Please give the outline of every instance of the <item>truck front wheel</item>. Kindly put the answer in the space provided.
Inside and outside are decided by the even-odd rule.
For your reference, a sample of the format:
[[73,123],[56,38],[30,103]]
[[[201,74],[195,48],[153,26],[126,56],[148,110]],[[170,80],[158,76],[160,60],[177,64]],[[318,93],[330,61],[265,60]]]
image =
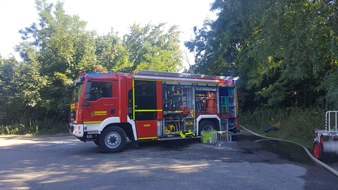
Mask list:
[[99,139],[99,143],[100,147],[104,150],[104,152],[110,153],[115,152],[119,152],[123,150],[124,150],[125,147],[127,142],[127,137],[125,131],[119,127],[108,127],[104,129],[100,135]]

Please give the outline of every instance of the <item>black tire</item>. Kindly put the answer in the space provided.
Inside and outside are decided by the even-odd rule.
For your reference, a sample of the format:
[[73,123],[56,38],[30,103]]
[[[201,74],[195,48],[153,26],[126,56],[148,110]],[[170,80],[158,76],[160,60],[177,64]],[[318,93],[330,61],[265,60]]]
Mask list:
[[322,160],[323,155],[322,144],[321,146],[320,142],[314,142],[313,147],[313,156],[319,160]]
[[99,139],[97,139],[93,140],[94,143],[98,146],[100,146]]
[[200,136],[202,131],[209,131],[216,130],[215,124],[213,122],[209,121],[204,121],[200,123],[199,126],[199,136]]
[[112,126],[114,127],[108,127],[104,129],[100,135],[99,140],[100,147],[107,153],[119,152],[123,150],[124,150],[125,147],[127,142],[127,137],[125,131],[119,127],[118,127]]

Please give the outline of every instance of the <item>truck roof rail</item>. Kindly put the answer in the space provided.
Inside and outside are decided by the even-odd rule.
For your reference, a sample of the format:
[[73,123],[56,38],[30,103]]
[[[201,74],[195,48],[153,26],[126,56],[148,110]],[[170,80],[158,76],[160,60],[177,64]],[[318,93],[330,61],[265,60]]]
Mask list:
[[216,78],[228,80],[232,80],[234,78],[230,76],[224,76],[206,75],[201,74],[183,73],[166,72],[158,71],[146,70],[142,70],[134,74],[137,75],[149,75],[154,76],[171,77],[177,77],[194,78]]

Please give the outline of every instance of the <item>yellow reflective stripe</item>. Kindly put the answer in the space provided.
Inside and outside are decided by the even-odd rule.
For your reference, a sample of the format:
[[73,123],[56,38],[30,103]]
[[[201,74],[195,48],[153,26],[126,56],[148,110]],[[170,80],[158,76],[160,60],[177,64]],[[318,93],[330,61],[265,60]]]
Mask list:
[[99,124],[103,121],[85,121],[87,122],[82,122],[85,124]]
[[103,116],[107,115],[107,111],[94,111],[93,115],[94,113],[94,116]]
[[154,137],[150,137],[138,138],[138,140],[150,140],[157,139],[157,137],[155,135]]
[[136,78],[133,80],[138,80],[151,82],[156,81],[160,81],[162,80],[152,79],[148,79],[140,78]]
[[135,112],[162,112],[162,109],[158,109],[156,110],[135,110]]
[[132,99],[133,104],[132,107],[133,113],[132,113],[134,121],[135,119],[135,80],[132,80],[132,97],[133,101]]

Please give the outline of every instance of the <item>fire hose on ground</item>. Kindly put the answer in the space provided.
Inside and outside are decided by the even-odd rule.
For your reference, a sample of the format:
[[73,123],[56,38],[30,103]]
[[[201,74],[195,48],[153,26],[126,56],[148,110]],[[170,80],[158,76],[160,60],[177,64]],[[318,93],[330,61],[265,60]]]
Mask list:
[[282,141],[294,144],[299,146],[303,148],[311,159],[316,163],[320,165],[322,167],[329,171],[333,174],[338,177],[338,171],[337,171],[331,167],[319,160],[314,157],[305,146],[302,145],[292,141],[288,140],[281,139],[272,137],[267,137],[256,133],[248,129],[241,125],[239,126],[248,132],[256,136],[267,139]]

